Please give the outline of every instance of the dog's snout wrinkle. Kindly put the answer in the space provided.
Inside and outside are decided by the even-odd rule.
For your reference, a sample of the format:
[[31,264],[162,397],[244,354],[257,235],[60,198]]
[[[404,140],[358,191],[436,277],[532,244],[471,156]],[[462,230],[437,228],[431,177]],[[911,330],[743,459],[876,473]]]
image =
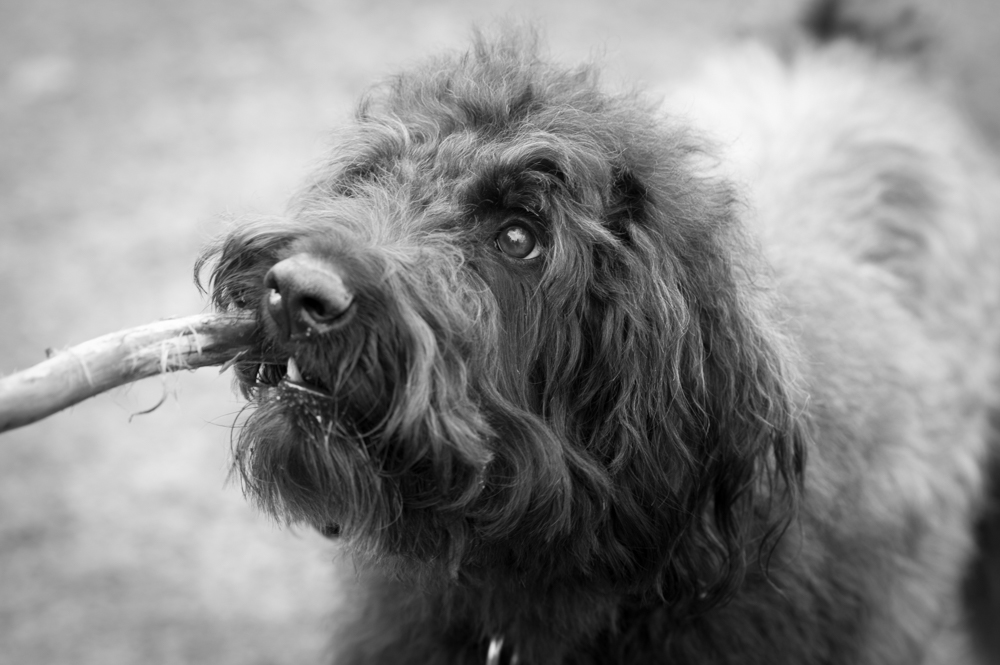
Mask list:
[[327,332],[340,323],[354,301],[354,294],[346,284],[341,268],[312,254],[298,254],[278,262],[270,269],[265,277],[264,284],[268,290],[265,299],[265,308],[285,339],[300,339]]

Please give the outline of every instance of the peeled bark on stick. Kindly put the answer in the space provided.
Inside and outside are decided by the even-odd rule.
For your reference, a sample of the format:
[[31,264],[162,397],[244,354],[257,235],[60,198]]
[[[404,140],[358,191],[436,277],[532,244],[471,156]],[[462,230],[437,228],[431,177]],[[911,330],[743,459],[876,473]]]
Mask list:
[[255,325],[252,319],[230,315],[206,314],[161,321],[111,333],[55,353],[47,360],[25,370],[0,378],[0,432],[27,425],[112,388],[162,373],[228,363],[249,346]]

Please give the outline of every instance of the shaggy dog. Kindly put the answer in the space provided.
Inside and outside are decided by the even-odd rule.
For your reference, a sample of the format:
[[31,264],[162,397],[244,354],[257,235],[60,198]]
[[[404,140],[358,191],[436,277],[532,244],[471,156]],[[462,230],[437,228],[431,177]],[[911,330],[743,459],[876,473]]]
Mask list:
[[235,444],[235,463],[250,496],[274,515],[337,535],[349,554],[350,584],[334,642],[337,663],[559,663],[942,664],[983,662],[962,590],[975,556],[975,521],[985,502],[991,414],[997,412],[1000,291],[1000,177],[954,113],[907,68],[847,40],[833,39],[826,21],[813,21],[814,42],[785,50],[750,44],[709,66],[703,77],[659,106],[639,94],[603,92],[592,67],[565,69],[542,60],[532,37],[509,31],[395,77],[366,96],[325,167],[299,196],[285,219],[238,226],[211,251],[213,299],[222,310],[251,312],[260,320],[256,351],[237,362],[237,376],[254,406]]

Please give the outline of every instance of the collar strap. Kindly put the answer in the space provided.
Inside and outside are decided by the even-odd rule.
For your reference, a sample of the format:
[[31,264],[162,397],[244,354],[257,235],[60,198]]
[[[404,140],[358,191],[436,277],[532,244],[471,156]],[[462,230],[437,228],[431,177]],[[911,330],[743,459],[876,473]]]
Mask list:
[[513,649],[504,649],[504,637],[493,637],[490,642],[487,653],[486,665],[520,665],[520,659],[518,654]]

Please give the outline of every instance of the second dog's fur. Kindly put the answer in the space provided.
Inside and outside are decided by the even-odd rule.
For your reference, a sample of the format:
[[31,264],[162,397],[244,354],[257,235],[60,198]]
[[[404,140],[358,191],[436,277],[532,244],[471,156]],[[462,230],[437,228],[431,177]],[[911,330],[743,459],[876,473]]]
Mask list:
[[240,364],[240,376],[256,407],[236,444],[237,465],[253,498],[278,515],[339,534],[351,557],[349,591],[334,642],[338,663],[880,663],[957,665],[985,657],[971,636],[961,590],[975,550],[973,530],[984,501],[992,415],[997,410],[1000,309],[1000,182],[995,165],[950,107],[905,65],[877,57],[854,42],[815,44],[784,52],[753,43],[715,62],[659,109],[639,95],[603,93],[591,68],[569,70],[545,63],[532,39],[508,35],[402,75],[369,96],[339,148],[284,221],[239,227],[218,248],[212,288],[221,308],[255,311],[260,321],[258,357]]

